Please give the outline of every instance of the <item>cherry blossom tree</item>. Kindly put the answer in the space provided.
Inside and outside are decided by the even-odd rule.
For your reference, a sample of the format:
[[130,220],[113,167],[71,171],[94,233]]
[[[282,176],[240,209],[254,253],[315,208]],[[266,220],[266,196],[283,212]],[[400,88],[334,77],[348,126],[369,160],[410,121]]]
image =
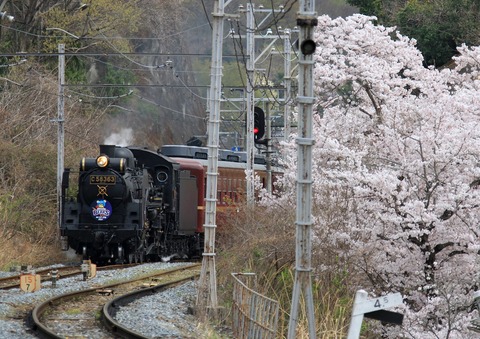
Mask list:
[[[405,320],[403,327],[381,327],[386,337],[425,338],[469,338],[475,334],[466,328],[471,319],[478,316],[471,308],[473,292],[479,288],[480,176],[480,48],[460,47],[455,69],[439,70],[422,66],[423,57],[415,46],[415,41],[399,34],[395,29],[374,25],[371,17],[355,15],[347,18],[332,19],[327,16],[320,16],[316,35],[317,47],[314,74],[316,98],[314,121],[315,146],[313,151],[314,233],[318,248],[316,254],[335,259],[316,268],[320,274],[333,263],[344,262],[355,284],[355,289],[366,289],[376,296],[392,292],[401,292],[404,297]],[[280,183],[286,191],[295,192],[296,152],[295,135],[284,145],[287,173]],[[278,199],[291,199],[288,193]]]

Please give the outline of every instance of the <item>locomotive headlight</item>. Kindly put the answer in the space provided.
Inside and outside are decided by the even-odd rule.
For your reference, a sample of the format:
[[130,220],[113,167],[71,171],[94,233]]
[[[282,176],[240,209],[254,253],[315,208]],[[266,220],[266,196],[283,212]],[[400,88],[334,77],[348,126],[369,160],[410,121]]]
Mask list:
[[108,166],[109,162],[109,160],[108,156],[104,155],[102,155],[98,157],[96,161],[98,167],[104,168],[104,167]]

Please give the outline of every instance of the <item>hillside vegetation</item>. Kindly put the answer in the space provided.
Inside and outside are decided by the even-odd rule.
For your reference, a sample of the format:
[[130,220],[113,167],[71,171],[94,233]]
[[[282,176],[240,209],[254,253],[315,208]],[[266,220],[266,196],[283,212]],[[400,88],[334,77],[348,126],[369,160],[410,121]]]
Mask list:
[[[0,123],[2,130],[0,137],[0,245],[3,250],[0,254],[0,268],[18,264],[37,264],[57,260],[59,253],[56,243],[57,229],[57,194],[56,190],[58,107],[58,44],[65,44],[66,58],[64,95],[65,133],[65,167],[77,170],[81,157],[97,155],[98,146],[113,136],[108,142],[146,145],[155,148],[165,143],[183,143],[195,134],[204,133],[204,108],[201,101],[190,100],[187,104],[183,90],[169,88],[164,85],[179,85],[173,69],[184,70],[189,68],[191,60],[165,56],[183,45],[182,35],[175,34],[184,29],[184,22],[178,18],[189,12],[190,1],[171,2],[110,0],[85,2],[89,6],[81,7],[79,1],[43,1],[36,7],[26,1],[6,3],[4,10],[16,18],[12,23],[2,22],[0,44],[3,54],[0,58]],[[195,80],[187,72],[181,80],[193,85]],[[174,62],[172,67],[164,66],[167,59]],[[98,86],[112,83],[119,86]]]

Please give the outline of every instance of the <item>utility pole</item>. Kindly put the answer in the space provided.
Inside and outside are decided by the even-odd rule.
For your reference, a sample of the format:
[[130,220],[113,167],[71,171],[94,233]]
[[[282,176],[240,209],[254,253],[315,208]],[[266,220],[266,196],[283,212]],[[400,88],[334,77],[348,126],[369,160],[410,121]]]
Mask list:
[[221,98],[222,60],[224,17],[224,0],[215,0],[213,16],[212,49],[211,72],[209,103],[210,112],[208,126],[208,162],[207,173],[206,204],[204,231],[205,236],[203,258],[197,298],[197,306],[205,309],[209,307],[215,310],[218,307],[215,256],[216,207],[217,191],[218,163],[219,133]]
[[254,203],[254,137],[253,133],[254,125],[254,101],[255,65],[255,33],[254,6],[251,2],[247,3],[246,20],[246,37],[247,53],[248,59],[246,65],[246,71],[247,75],[246,84],[247,109],[246,122],[246,142],[247,164],[246,182],[247,204],[249,208],[253,207]]
[[299,313],[300,295],[303,294],[306,306],[309,335],[310,339],[316,338],[316,334],[311,277],[311,233],[312,219],[311,215],[312,195],[312,149],[314,142],[312,135],[313,124],[312,111],[314,101],[313,90],[313,67],[314,63],[313,56],[316,46],[313,40],[314,27],[318,24],[317,14],[314,10],[315,0],[300,0],[297,16],[297,25],[299,29],[299,37],[300,47],[298,65],[299,63],[298,92],[297,99],[299,120],[298,124],[297,153],[298,166],[297,171],[297,202],[296,225],[296,255],[295,278],[292,296],[292,301],[288,331],[288,339],[295,339]]
[[266,161],[267,181],[266,185],[267,187],[267,191],[270,195],[271,194],[273,190],[272,172],[271,163],[271,152],[272,154],[271,147],[271,129],[270,108],[271,104],[269,100],[266,103],[266,116],[265,114],[266,122],[266,130],[265,139],[267,140],[266,145]]
[[58,138],[57,143],[57,201],[58,229],[60,228],[62,220],[61,200],[62,188],[62,179],[64,168],[64,94],[65,72],[65,44],[58,44],[58,51],[59,55],[58,64],[58,91],[57,114],[57,120],[56,120],[58,128],[57,137]]
[[284,141],[287,141],[288,137],[290,134],[290,126],[291,104],[292,99],[291,80],[291,32],[289,29],[285,29],[284,34],[285,34],[284,45],[284,78],[285,94],[284,117]]

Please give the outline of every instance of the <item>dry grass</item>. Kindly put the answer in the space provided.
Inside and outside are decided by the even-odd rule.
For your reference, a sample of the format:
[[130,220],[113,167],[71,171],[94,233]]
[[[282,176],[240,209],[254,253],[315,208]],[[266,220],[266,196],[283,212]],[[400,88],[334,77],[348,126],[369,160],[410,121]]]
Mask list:
[[26,265],[41,266],[65,261],[65,257],[58,247],[51,243],[33,242],[25,237],[20,235],[5,235],[0,238],[0,247],[3,251],[0,251],[0,270],[8,270],[16,266]]
[[[57,80],[56,71],[52,73],[41,65],[29,62],[12,69],[7,77],[23,86],[5,85],[0,98],[0,126],[2,133],[0,141],[0,217],[0,270],[16,265],[40,265],[56,263],[64,259],[56,243],[57,228],[56,187],[57,152],[57,125],[50,121],[56,117],[57,95]],[[96,113],[90,105],[78,105],[78,101],[73,98],[65,102],[66,126],[65,151],[65,167],[77,168],[80,150],[90,147],[97,147],[98,143],[91,144],[95,139],[95,131],[101,120],[101,115]],[[95,116],[95,120],[89,121],[89,116]]]
[[[281,307],[279,338],[287,337],[288,323],[294,279],[295,247],[295,210],[289,207],[282,208],[268,209],[257,207],[251,210],[243,206],[224,220],[230,220],[227,224],[219,225],[218,238],[218,272],[219,298],[228,308],[231,303],[233,281],[230,276],[230,272],[253,272],[257,274],[257,284],[256,291],[278,301]],[[325,275],[313,276],[314,311],[318,338],[344,338],[348,330],[353,293],[348,290],[347,275],[341,266]],[[308,338],[308,325],[305,319],[305,306],[302,300],[300,307],[300,318],[297,329],[297,338]],[[322,258],[315,257],[313,262],[322,262]]]

